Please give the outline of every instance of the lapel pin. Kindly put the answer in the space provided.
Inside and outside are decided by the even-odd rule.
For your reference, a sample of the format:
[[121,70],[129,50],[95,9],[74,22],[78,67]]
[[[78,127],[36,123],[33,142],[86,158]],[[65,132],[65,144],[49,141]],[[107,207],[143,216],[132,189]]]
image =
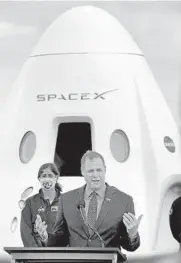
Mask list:
[[107,202],[108,201],[112,200],[110,198],[106,198]]

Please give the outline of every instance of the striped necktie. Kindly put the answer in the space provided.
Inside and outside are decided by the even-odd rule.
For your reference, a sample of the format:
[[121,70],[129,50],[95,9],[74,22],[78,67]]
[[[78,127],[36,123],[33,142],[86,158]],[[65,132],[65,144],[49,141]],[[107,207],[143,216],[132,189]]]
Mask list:
[[[89,225],[94,228],[95,226],[96,221],[97,217],[97,194],[96,192],[92,192],[91,197],[89,204],[88,212],[87,216],[87,220]],[[90,235],[93,234],[94,231],[89,228],[89,233]]]

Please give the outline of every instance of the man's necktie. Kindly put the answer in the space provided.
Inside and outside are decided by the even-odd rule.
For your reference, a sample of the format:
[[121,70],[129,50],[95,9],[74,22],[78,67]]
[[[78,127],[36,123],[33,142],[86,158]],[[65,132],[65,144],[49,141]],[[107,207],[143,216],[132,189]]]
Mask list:
[[[88,212],[87,216],[87,220],[89,225],[94,228],[95,226],[96,221],[97,217],[97,193],[95,192],[94,191],[91,195],[91,199],[90,199]],[[89,233],[90,235],[93,234],[94,231],[89,228]]]

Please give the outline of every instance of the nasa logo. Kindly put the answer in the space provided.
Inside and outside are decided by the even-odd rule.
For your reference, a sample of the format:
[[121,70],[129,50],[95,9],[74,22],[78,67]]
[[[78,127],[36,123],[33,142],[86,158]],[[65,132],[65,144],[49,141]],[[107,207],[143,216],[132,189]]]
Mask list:
[[62,94],[56,95],[58,94],[38,94],[37,97],[37,101],[40,102],[51,101],[58,100],[65,101],[70,100],[68,101],[77,100],[95,100],[99,99],[104,100],[106,99],[105,96],[108,93],[110,93],[114,91],[116,91],[119,89],[115,89],[113,90],[109,90],[102,93],[94,92],[96,93],[76,93]]
[[164,139],[164,144],[168,151],[172,153],[176,152],[175,151],[175,145],[173,141],[169,136],[165,136]]
[[38,209],[38,213],[45,212],[45,208],[42,206]]

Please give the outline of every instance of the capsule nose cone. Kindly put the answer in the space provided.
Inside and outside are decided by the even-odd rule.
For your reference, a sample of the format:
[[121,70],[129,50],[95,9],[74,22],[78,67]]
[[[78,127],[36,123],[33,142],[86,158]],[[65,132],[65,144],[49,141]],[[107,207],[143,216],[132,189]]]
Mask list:
[[131,54],[135,54],[142,55],[142,53],[130,35],[126,30],[119,22],[118,20],[107,12],[97,7],[89,6],[82,6],[73,8],[67,11],[63,14],[58,17],[53,24],[49,27],[40,40],[38,44],[33,51],[31,56],[57,54],[96,53],[112,53]]

